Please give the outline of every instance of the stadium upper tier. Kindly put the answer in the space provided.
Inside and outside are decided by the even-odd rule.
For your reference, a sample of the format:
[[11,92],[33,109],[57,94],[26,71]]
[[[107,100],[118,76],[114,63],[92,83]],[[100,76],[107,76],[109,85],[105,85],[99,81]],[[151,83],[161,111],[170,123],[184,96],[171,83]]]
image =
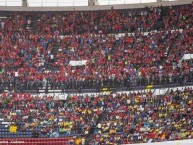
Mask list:
[[[193,38],[192,19],[193,9],[192,4],[172,7],[163,7],[147,8],[135,10],[114,10],[114,9],[103,11],[69,12],[28,12],[24,13],[18,12],[2,12],[1,15],[5,17],[0,20],[0,81],[1,91],[7,87],[11,87],[17,91],[30,90],[38,90],[44,86],[59,89],[84,89],[106,87],[110,88],[117,87],[125,87],[129,88],[132,84],[145,86],[149,84],[183,83],[192,80],[192,61],[181,61],[183,54],[193,54],[192,43]],[[119,35],[120,31],[126,34],[123,36]],[[147,33],[142,32],[147,31]]]

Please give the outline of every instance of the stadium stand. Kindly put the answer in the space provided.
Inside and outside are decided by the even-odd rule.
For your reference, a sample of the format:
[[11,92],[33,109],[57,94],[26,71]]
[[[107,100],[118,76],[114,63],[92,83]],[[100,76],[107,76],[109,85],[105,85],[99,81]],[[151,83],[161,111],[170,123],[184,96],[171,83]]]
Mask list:
[[[182,90],[169,91],[165,96],[153,95],[152,91],[125,94],[127,93],[119,94],[115,93],[108,95],[94,95],[90,96],[86,95],[80,96],[75,95],[69,96],[65,101],[55,100],[54,101],[53,96],[45,96],[41,97],[37,96],[32,96],[29,94],[4,94],[1,103],[1,138],[13,138],[24,137],[22,138],[37,137],[44,138],[71,137],[75,136],[81,139],[82,142],[92,144],[114,144],[146,142],[158,142],[168,140],[175,140],[191,138],[193,137],[192,126],[192,107],[193,103],[192,88],[186,88]],[[15,126],[17,129],[14,130]]]
[[[127,144],[168,141],[193,138],[192,126],[193,124],[192,112],[193,106],[193,91],[191,87],[186,87],[182,89],[178,90],[169,89],[164,95],[155,95],[151,88],[166,88],[184,86],[192,86],[193,82],[193,48],[193,28],[192,26],[193,4],[184,5],[151,7],[147,7],[138,9],[114,9],[113,7],[109,10],[87,11],[31,12],[1,11],[0,30],[0,143],[4,141],[8,143],[22,141],[27,144],[34,140],[34,144],[89,144],[93,145],[98,144]],[[64,100],[56,99],[57,93],[67,95]],[[131,92],[131,90],[145,89],[150,91],[136,92]],[[92,95],[77,95],[82,92],[93,93]],[[96,92],[106,91],[109,93],[103,94],[97,94]],[[129,91],[126,93],[117,93],[117,91]]]
[[[6,19],[1,20],[1,47],[3,47],[0,52],[1,56],[1,90],[10,87],[15,89],[15,91],[34,90],[39,91],[39,89],[50,87],[52,89],[59,89],[75,91],[84,89],[101,88],[104,86],[112,88],[117,84],[116,88],[130,87],[135,84],[138,86],[145,86],[152,82],[159,85],[165,82],[183,82],[179,79],[186,77],[185,81],[190,79],[192,75],[189,71],[193,64],[184,62],[182,66],[178,68],[179,59],[186,53],[192,53],[192,21],[191,17],[192,5],[174,8],[168,11],[169,8],[159,8],[139,10],[136,16],[130,13],[126,15],[127,11],[121,12],[117,10],[104,11],[102,14],[98,12],[84,12],[80,13],[74,12],[66,12],[63,14],[53,15],[51,18],[49,14],[42,14],[41,20],[37,15],[37,20],[31,20],[32,16],[36,12],[29,12],[24,15],[14,12],[5,12],[9,14]],[[71,22],[64,16],[73,14],[77,20],[80,16],[88,18],[96,16],[94,26],[97,27],[97,31],[92,30],[86,30],[84,32],[62,32],[60,25],[65,26],[59,22],[63,19],[69,23]],[[106,30],[102,30],[100,24],[104,22],[99,18],[104,15],[109,18],[112,23],[117,19],[122,18],[126,25],[132,26],[131,22],[138,17],[139,13],[140,14],[138,23],[142,25],[135,28],[128,28],[130,33],[126,33],[123,37],[117,34],[105,34]],[[75,22],[71,24],[81,28],[76,28],[82,30],[86,24],[82,22],[78,25]],[[86,64],[82,64],[69,65],[72,60],[76,62],[86,60]],[[140,31],[155,30],[155,26],[160,26],[159,31],[152,31],[148,33],[143,33]],[[175,26],[171,25],[173,16],[178,21]],[[147,24],[152,18],[151,27]],[[60,37],[63,34],[70,34],[72,35]],[[115,28],[111,31],[119,32]],[[122,25],[120,31],[124,31]],[[186,70],[180,68],[186,66]],[[92,28],[88,23],[87,27]],[[159,19],[153,18],[158,16]],[[76,30],[73,26],[72,30]],[[35,26],[39,28],[32,28]],[[165,12],[166,14],[160,14]],[[174,12],[177,16],[174,16]],[[169,16],[164,15],[169,14]]]

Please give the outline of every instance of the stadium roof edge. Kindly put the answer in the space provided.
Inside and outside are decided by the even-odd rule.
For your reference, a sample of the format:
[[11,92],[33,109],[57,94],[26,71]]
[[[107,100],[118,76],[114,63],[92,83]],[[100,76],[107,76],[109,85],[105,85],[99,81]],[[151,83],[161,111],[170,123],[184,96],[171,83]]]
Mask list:
[[102,10],[107,10],[112,8],[113,7],[115,9],[129,9],[140,8],[144,8],[146,6],[150,6],[148,7],[154,6],[152,7],[161,6],[167,6],[178,5],[191,4],[192,2],[192,0],[180,0],[178,1],[172,1],[156,2],[148,3],[132,4],[128,4],[110,5],[106,5],[100,6],[102,5],[90,6],[83,6],[61,7],[29,7],[11,6],[0,6],[0,11],[85,11]]

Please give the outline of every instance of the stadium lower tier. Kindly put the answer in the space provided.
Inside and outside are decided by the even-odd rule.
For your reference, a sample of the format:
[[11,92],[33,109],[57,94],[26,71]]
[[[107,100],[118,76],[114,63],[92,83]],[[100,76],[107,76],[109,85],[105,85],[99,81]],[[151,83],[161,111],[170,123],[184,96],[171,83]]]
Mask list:
[[30,138],[36,138],[41,140],[50,138],[54,138],[53,141],[57,138],[62,138],[66,139],[70,138],[70,142],[77,142],[80,144],[115,144],[130,143],[155,142],[193,138],[193,93],[192,88],[189,87],[182,90],[177,89],[168,91],[165,95],[154,95],[153,92],[123,93],[122,94],[114,93],[107,95],[84,95],[80,96],[76,95],[68,95],[66,100],[57,100],[52,96],[45,95],[45,96],[34,95],[27,93],[22,94],[12,93],[3,93],[0,98],[0,138],[4,139],[9,141],[11,137],[15,141],[19,138],[26,141]]

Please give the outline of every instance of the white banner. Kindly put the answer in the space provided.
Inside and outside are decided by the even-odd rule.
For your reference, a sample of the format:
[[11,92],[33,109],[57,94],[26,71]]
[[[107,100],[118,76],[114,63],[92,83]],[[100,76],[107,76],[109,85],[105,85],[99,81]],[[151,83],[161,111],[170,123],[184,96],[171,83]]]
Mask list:
[[68,95],[66,94],[61,94],[54,96],[54,100],[66,100]]
[[193,54],[184,54],[184,55],[181,60],[188,60],[193,59]]
[[69,65],[74,66],[81,66],[86,65],[87,60],[83,60],[79,61],[71,61],[70,60]]
[[184,54],[179,63],[178,64],[180,68],[182,64],[183,59],[184,60],[188,60],[193,59],[193,54]]
[[66,100],[68,95],[66,94],[62,94],[64,95],[59,95],[59,100]]

